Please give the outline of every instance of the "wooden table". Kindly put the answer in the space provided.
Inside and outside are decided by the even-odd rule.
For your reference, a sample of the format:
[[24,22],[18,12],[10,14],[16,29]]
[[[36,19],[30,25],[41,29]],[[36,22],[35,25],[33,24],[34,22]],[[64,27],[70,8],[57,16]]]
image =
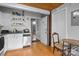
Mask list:
[[68,55],[71,55],[71,47],[72,49],[71,45],[78,46],[79,46],[79,40],[71,39],[63,39],[63,43],[65,43],[65,42],[69,44],[69,50]]

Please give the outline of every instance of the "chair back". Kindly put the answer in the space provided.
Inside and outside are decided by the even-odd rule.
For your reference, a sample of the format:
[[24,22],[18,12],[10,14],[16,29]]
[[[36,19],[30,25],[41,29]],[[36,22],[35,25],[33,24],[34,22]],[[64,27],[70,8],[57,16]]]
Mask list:
[[[52,34],[53,41],[53,45],[55,43],[59,43],[59,34],[55,32]],[[55,36],[56,36],[56,37],[55,38]],[[56,41],[55,42],[55,40],[56,40]]]

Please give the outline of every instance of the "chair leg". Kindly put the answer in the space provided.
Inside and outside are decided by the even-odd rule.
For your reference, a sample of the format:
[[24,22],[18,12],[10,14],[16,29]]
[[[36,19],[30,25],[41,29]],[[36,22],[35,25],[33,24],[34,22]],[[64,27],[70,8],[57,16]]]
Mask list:
[[64,56],[64,51],[60,52],[62,53],[62,56]]
[[55,49],[58,51],[59,51],[59,49]]
[[70,45],[68,53],[68,56],[71,56],[71,43]]
[[53,49],[53,53],[54,55],[55,48],[54,46]]
[[63,52],[62,55],[63,56],[64,56]]

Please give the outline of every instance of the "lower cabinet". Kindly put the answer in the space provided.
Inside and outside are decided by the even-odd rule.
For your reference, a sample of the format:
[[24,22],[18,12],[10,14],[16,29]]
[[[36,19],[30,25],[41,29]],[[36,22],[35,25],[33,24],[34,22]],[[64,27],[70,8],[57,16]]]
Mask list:
[[8,34],[4,36],[6,41],[8,41],[4,43],[8,44],[6,46],[6,50],[12,50],[20,48],[24,47],[23,46],[23,35],[21,34]]

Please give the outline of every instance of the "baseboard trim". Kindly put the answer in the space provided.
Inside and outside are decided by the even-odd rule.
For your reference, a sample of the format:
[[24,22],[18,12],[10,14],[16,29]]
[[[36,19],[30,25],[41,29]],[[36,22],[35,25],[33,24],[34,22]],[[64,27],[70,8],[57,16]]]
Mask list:
[[36,39],[38,40],[31,41],[34,42],[40,42],[40,40]]
[[23,46],[23,48],[26,48],[31,46],[29,45],[27,46]]

